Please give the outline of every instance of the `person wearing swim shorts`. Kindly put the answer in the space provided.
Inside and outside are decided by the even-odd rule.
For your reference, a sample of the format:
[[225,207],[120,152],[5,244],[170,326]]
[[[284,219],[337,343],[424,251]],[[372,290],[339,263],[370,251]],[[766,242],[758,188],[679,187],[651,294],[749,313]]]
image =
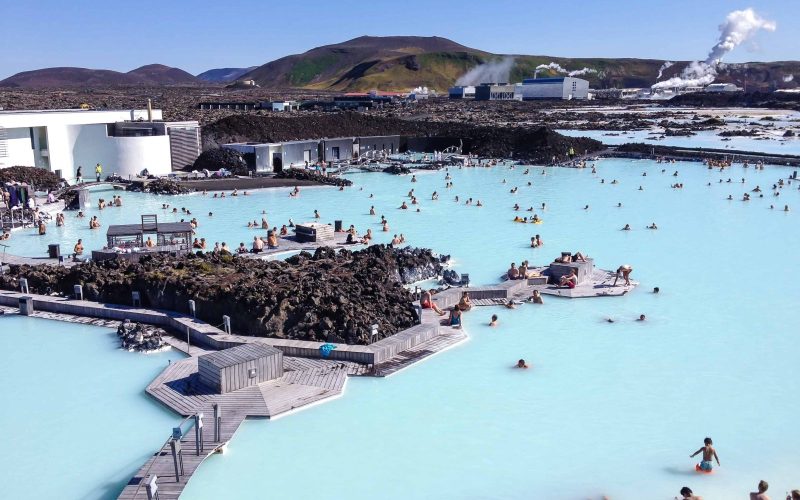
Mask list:
[[703,460],[697,466],[698,471],[709,472],[713,471],[713,466],[712,459],[716,460],[718,466],[721,465],[715,449],[713,447],[713,443],[711,438],[707,437],[704,440],[704,446],[699,449],[689,457],[692,458],[701,453],[703,454]]
[[440,309],[432,300],[432,290],[430,291],[424,291],[420,299],[420,304],[423,309],[431,309],[442,317],[446,313]]

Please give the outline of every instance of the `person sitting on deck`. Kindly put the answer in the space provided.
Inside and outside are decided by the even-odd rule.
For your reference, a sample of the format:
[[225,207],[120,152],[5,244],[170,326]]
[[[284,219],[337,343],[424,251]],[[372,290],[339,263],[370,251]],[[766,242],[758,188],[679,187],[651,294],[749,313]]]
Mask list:
[[145,242],[145,246],[148,248],[152,248],[156,245],[155,244],[151,238],[152,237],[148,236],[146,241]]
[[461,328],[461,316],[462,312],[458,306],[455,306],[450,309],[450,316],[446,324],[454,328]]
[[280,233],[281,236],[285,236],[288,235],[288,229],[286,225],[285,224],[281,226]]
[[244,243],[242,242],[240,242],[240,244],[236,251],[238,255],[239,254],[243,254],[248,253],[248,250],[246,248]]
[[626,287],[631,285],[629,277],[632,271],[632,267],[626,264],[621,266],[617,269],[614,281],[612,286],[616,286],[617,282],[619,278],[624,278]]
[[507,278],[510,280],[515,280],[519,278],[519,270],[516,268],[516,264],[512,262],[508,271],[507,272]]
[[575,269],[572,269],[569,275],[562,276],[559,283],[559,286],[566,286],[567,288],[574,289],[577,285],[577,275]]
[[572,262],[581,262],[585,263],[586,259],[584,255],[580,252],[575,252],[575,253],[572,257]]
[[527,261],[523,261],[520,265],[518,269],[519,270],[519,274],[518,279],[527,279],[528,275],[528,266]]
[[276,234],[275,231],[271,231],[268,235],[267,244],[270,249],[274,249],[278,248],[278,239]]
[[261,253],[263,250],[264,246],[264,242],[262,238],[256,235],[253,239],[252,249],[252,253]]
[[457,306],[461,311],[468,311],[472,308],[472,304],[470,300],[469,293],[467,292],[463,292],[462,296]]
[[440,309],[432,299],[432,295],[434,291],[433,289],[429,291],[423,291],[420,300],[420,304],[423,309],[431,309],[442,317],[446,313]]

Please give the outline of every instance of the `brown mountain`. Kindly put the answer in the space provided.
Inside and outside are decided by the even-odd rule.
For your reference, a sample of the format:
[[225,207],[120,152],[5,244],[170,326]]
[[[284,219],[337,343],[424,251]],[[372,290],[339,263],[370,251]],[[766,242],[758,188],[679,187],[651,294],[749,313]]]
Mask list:
[[[665,60],[625,58],[568,58],[543,55],[500,55],[469,48],[447,39],[438,37],[374,37],[364,36],[341,43],[314,48],[304,53],[281,58],[263,65],[240,77],[240,79],[253,79],[263,88],[303,88],[323,90],[350,91],[384,90],[407,91],[418,86],[426,86],[441,91],[454,84],[459,77],[481,64],[502,61],[508,57],[514,57],[505,78],[512,83],[535,75],[537,66],[555,63],[567,71],[585,70],[580,77],[587,79],[594,88],[648,87],[656,82]],[[727,65],[719,71],[717,82],[732,82],[749,90],[772,90],[778,88],[796,88],[800,79],[800,62],[794,61],[760,62]],[[663,71],[662,80],[677,75],[689,63],[684,61],[675,63]],[[539,71],[538,76],[564,76],[564,71],[547,69]]]
[[262,87],[274,88],[299,87],[336,90],[360,90],[372,88],[389,89],[406,89],[421,85],[433,87],[445,87],[470,68],[490,58],[491,54],[464,46],[445,38],[437,37],[392,36],[384,37],[362,36],[342,43],[318,47],[301,54],[287,56],[265,64],[244,75],[240,79],[253,79]]
[[93,69],[74,67],[56,67],[22,72],[0,81],[0,87],[31,87],[35,88],[52,87],[66,87],[81,86],[96,87],[120,85],[170,85],[195,84],[201,82],[190,74],[180,69],[157,64],[152,64],[138,68],[126,73],[111,70]]

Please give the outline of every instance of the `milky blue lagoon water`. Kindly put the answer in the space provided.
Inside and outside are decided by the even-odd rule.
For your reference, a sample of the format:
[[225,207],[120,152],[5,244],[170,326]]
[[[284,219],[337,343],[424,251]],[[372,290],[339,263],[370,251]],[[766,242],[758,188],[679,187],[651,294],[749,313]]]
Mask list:
[[[737,166],[722,173],[697,163],[658,164],[654,162],[610,159],[598,162],[595,176],[588,169],[532,168],[451,169],[455,188],[445,189],[444,172],[417,172],[417,180],[380,174],[349,174],[356,185],[340,193],[336,188],[304,188],[299,199],[288,198],[288,188],[255,192],[249,197],[218,199],[196,195],[169,198],[123,192],[125,208],[107,208],[98,214],[105,227],[99,232],[77,227],[71,214],[66,229],[49,228],[47,238],[15,232],[12,252],[41,255],[58,230],[70,245],[81,236],[89,249],[102,246],[107,224],[137,222],[139,213],[160,213],[161,202],[189,208],[201,223],[198,235],[234,246],[264,232],[244,227],[266,210],[271,225],[308,220],[316,208],[327,223],[339,218],[363,231],[371,227],[379,243],[402,231],[412,245],[426,246],[453,256],[457,270],[470,273],[474,284],[493,284],[513,260],[545,265],[563,250],[587,252],[601,268],[612,269],[629,262],[641,287],[623,297],[569,300],[546,297],[544,306],[524,305],[517,309],[479,308],[465,315],[469,341],[388,379],[349,379],[345,397],[278,420],[246,422],[224,455],[212,457],[189,483],[185,499],[240,498],[262,494],[286,498],[599,498],[603,493],[615,499],[673,498],[684,484],[707,499],[740,497],[765,478],[777,494],[800,486],[796,415],[800,412],[797,320],[800,183],[794,182],[774,198],[769,187],[792,169],[771,167],[758,171]],[[690,455],[708,434],[714,438],[723,465],[713,476],[696,475]],[[537,207],[546,202],[542,225],[513,224],[513,204]],[[412,187],[421,201],[421,212],[397,209]],[[154,437],[139,444],[151,451],[161,445],[164,423],[154,422]],[[742,194],[760,184],[765,198],[742,203]],[[521,356],[535,366],[523,372],[510,368]],[[539,233],[546,245],[531,250],[530,237]],[[380,213],[390,221],[391,232],[380,232]],[[500,315],[500,327],[486,327],[492,313]],[[467,197],[481,200],[485,207],[464,206]],[[640,313],[649,317],[645,323],[633,321]],[[368,216],[369,205],[375,205],[378,216]],[[429,200],[434,189],[441,193],[438,201]],[[670,189],[674,182],[684,182],[684,189]],[[134,463],[144,455],[126,453]],[[787,202],[795,211],[779,211]],[[191,218],[180,214],[162,220]],[[659,230],[644,229],[655,221]],[[619,231],[628,222],[634,230]]]
[[753,152],[762,152],[772,154],[783,154],[796,155],[800,154],[800,137],[786,138],[782,137],[782,129],[778,135],[764,130],[765,139],[743,136],[727,138],[718,135],[718,131],[698,131],[692,136],[668,136],[658,140],[652,139],[663,135],[660,128],[658,133],[652,134],[650,130],[627,131],[623,132],[602,130],[557,130],[562,134],[575,137],[587,137],[598,140],[609,145],[617,145],[627,143],[642,143],[655,146],[671,146],[693,148],[726,149]]
[[11,315],[0,316],[0,373],[2,404],[0,427],[4,433],[4,450],[0,457],[0,468],[3,472],[3,499],[115,499],[126,483],[148,458],[168,437],[181,418],[145,395],[144,388],[172,360],[182,359],[182,355],[175,351],[144,355],[120,350],[115,331],[105,328]]

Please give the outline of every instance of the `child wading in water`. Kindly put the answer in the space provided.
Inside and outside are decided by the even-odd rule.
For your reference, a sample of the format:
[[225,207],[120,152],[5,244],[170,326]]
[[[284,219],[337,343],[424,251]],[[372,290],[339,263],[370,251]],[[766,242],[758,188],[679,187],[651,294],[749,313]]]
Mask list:
[[707,437],[704,440],[704,446],[699,449],[689,457],[694,457],[702,452],[703,456],[703,460],[698,464],[696,466],[696,470],[700,472],[711,472],[713,468],[712,459],[716,460],[718,466],[721,465],[717,455],[716,450],[712,447],[713,443],[711,438]]

